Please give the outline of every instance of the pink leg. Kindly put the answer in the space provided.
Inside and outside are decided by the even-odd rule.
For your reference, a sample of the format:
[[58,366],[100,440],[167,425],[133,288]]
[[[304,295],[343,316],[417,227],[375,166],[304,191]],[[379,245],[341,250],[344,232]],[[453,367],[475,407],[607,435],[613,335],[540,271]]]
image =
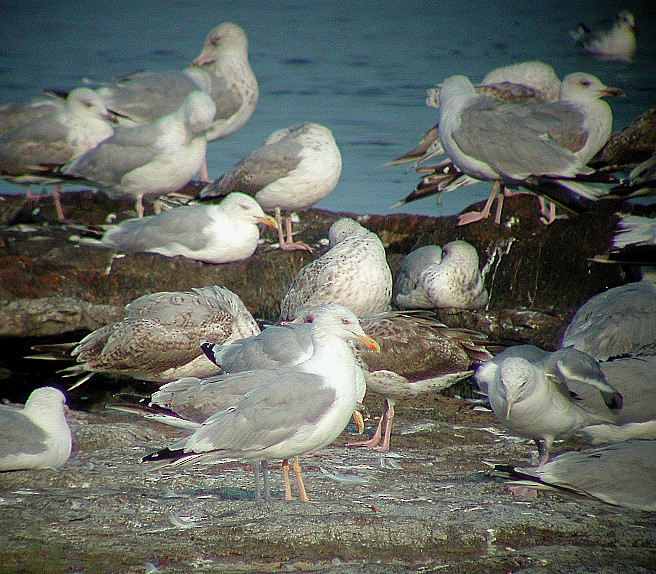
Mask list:
[[285,500],[289,501],[293,500],[293,496],[290,475],[290,467],[288,459],[284,459],[282,463],[282,469],[284,482]]
[[205,159],[201,168],[200,173],[200,181],[206,183],[208,183],[212,181],[209,177],[207,162],[207,160]]
[[304,250],[311,253],[313,251],[311,247],[301,242],[294,242],[292,229],[291,214],[289,211],[286,213],[285,222],[287,236],[286,240],[283,234],[282,216],[280,208],[276,206],[275,213],[276,220],[278,223],[278,232],[280,249],[285,251],[298,250]]
[[461,226],[485,219],[490,216],[491,207],[501,188],[501,183],[495,180],[492,191],[482,211],[479,212],[473,211],[465,213],[459,216],[458,226]]
[[143,219],[144,215],[143,198],[143,196],[138,196],[135,203],[135,208],[137,215],[139,219]]
[[540,212],[541,214],[540,219],[545,225],[549,225],[558,219],[565,219],[568,217],[565,215],[556,215],[556,205],[552,202],[545,199],[541,196],[537,196],[540,204]]
[[64,213],[63,208],[61,204],[61,194],[57,185],[53,189],[53,197],[57,214],[59,221],[63,221],[66,219]]
[[391,434],[391,428],[394,415],[394,402],[386,398],[380,420],[375,432],[371,439],[364,441],[358,441],[346,444],[346,446],[362,446],[385,453],[389,450]]

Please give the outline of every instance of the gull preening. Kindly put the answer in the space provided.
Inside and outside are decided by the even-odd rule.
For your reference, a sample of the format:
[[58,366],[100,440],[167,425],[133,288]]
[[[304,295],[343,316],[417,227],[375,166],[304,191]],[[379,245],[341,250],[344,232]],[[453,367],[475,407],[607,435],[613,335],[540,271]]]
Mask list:
[[350,218],[342,218],[334,223],[329,231],[330,249],[322,256],[303,267],[292,281],[281,302],[280,321],[292,320],[320,304],[332,302],[341,304],[353,311],[357,316],[362,317],[389,310],[391,305],[392,285],[392,274],[387,262],[385,248],[377,235]]
[[[571,434],[587,426],[613,422],[612,414],[622,408],[622,395],[608,383],[598,363],[590,356],[575,349],[562,349],[551,353],[531,345],[522,345],[507,349],[481,365],[474,376],[479,387],[488,397],[497,419],[514,434],[534,440],[538,448],[540,466],[548,460],[555,439]],[[574,383],[592,386],[601,396],[606,406],[605,412],[590,410],[578,404],[571,394],[569,386]]]
[[146,461],[160,461],[174,465],[234,458],[253,463],[256,471],[256,498],[260,497],[259,471],[261,467],[264,478],[264,497],[269,500],[268,460],[273,459],[290,459],[302,454],[311,453],[328,445],[336,439],[346,426],[357,404],[356,363],[349,341],[359,340],[373,350],[380,348],[375,340],[365,334],[356,316],[350,311],[337,304],[330,304],[315,313],[311,332],[313,353],[310,359],[296,366],[276,370],[268,381],[256,387],[231,406],[212,415],[189,437],[183,438],[168,448],[145,457]]
[[479,267],[479,257],[475,247],[463,240],[448,242],[442,249],[435,245],[425,246],[413,251],[405,257],[395,281],[394,302],[401,309],[428,309],[441,308],[480,309],[487,304],[488,296]]
[[0,472],[33,469],[58,468],[64,465],[71,455],[72,444],[71,431],[67,418],[68,409],[65,395],[59,390],[53,387],[43,387],[33,390],[22,409],[16,406],[0,404]]
[[187,204],[156,215],[124,221],[108,230],[100,240],[86,239],[79,240],[86,243],[120,250],[127,253],[148,252],[170,257],[180,256],[208,263],[218,264],[238,261],[249,258],[256,250],[260,234],[258,224],[263,224],[275,229],[278,225],[273,218],[267,215],[253,198],[245,194],[234,192],[217,205],[201,204]]
[[[204,199],[239,191],[252,195],[265,210],[274,210],[278,224],[280,248],[284,250],[303,249],[312,251],[307,245],[293,241],[291,211],[307,209],[331,193],[339,181],[342,169],[341,153],[332,133],[327,127],[314,123],[304,123],[276,131],[268,137],[263,146],[253,151],[230,171],[201,190],[200,197]],[[286,239],[283,234],[281,210],[285,210]]]
[[627,62],[632,62],[637,48],[636,35],[637,30],[633,14],[626,10],[619,12],[610,30],[598,31],[593,31],[583,23],[579,24],[578,28],[570,33],[576,44],[586,53],[603,60],[611,60]]
[[134,197],[137,216],[142,218],[144,214],[143,197],[154,196],[175,192],[195,177],[203,165],[207,146],[207,133],[211,126],[216,112],[216,106],[207,92],[196,90],[189,94],[178,109],[170,114],[159,118],[152,123],[119,130],[90,150],[61,167],[57,174],[62,174],[71,180],[78,180],[100,189],[111,197]]

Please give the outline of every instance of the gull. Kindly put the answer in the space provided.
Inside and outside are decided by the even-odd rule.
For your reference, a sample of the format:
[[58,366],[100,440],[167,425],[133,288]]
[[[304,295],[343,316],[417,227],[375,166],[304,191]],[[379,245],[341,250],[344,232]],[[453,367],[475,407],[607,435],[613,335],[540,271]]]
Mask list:
[[101,142],[94,148],[62,166],[56,175],[61,174],[72,180],[78,180],[99,188],[111,197],[122,196],[134,197],[137,216],[142,218],[144,213],[142,197],[165,194],[176,191],[191,180],[199,170],[204,160],[207,144],[207,132],[211,126],[217,108],[206,92],[195,90],[186,97],[179,109],[148,124],[116,131],[114,135]]
[[656,440],[632,440],[627,442],[581,451],[572,451],[561,454],[538,468],[514,468],[511,473],[513,484],[555,492],[578,495],[598,500],[609,504],[631,509],[654,512],[656,508]]
[[[9,130],[0,137],[0,177],[14,183],[28,185],[36,183],[57,183],[48,174],[49,166],[63,164],[96,147],[99,143],[113,135],[114,131],[112,123],[116,117],[106,107],[102,100],[94,91],[87,88],[77,88],[71,92],[63,103],[23,107],[20,112],[16,110],[13,120],[7,119],[7,123],[18,124],[14,129]],[[59,199],[59,193],[55,190],[54,195],[59,219],[63,220],[64,216]]]
[[[381,347],[380,352],[375,352],[356,344],[355,352],[363,377],[358,393],[360,402],[366,389],[384,398],[383,414],[371,439],[349,444],[347,446],[366,446],[382,452],[389,451],[394,417],[394,408],[397,401],[440,391],[471,375],[475,364],[491,358],[484,336],[472,331],[449,328],[424,314],[412,312],[389,311],[361,318],[360,322],[365,332],[378,341]],[[298,364],[312,355],[312,342],[308,335],[313,327],[306,321],[313,315],[312,310],[308,315],[297,318],[294,323],[267,327],[262,333],[225,345],[204,344],[204,349],[209,358],[228,372],[236,372],[248,369],[267,368]]]
[[[94,373],[112,373],[126,375],[141,380],[165,383],[186,376],[206,377],[217,374],[220,370],[204,356],[200,346],[202,341],[209,339],[224,343],[259,333],[259,328],[251,314],[237,295],[225,287],[208,286],[180,292],[160,292],[141,296],[128,304],[121,320],[104,326],[88,334],[66,356],[75,359],[78,363],[61,371],[68,377],[84,373],[89,374],[76,383],[73,388],[84,382]],[[59,346],[36,346],[35,350],[44,351],[70,350],[71,345]],[[34,358],[49,358],[38,355]]]
[[[475,247],[463,240],[448,242],[441,251],[441,257],[437,258],[436,246],[425,246],[410,253],[404,259],[395,283],[395,296],[394,301],[400,309],[424,309],[443,308],[478,309],[487,305],[488,295],[479,268],[479,258]],[[430,261],[431,253],[435,258]]]
[[[256,473],[256,499],[261,496],[258,468],[262,469],[264,481],[264,498],[269,500],[268,460],[273,459],[288,459],[323,448],[335,440],[346,426],[357,404],[356,365],[349,341],[358,340],[373,350],[378,348],[377,342],[363,332],[356,315],[339,305],[331,304],[316,314],[312,326],[313,355],[310,359],[296,366],[277,370],[268,381],[255,387],[233,405],[210,416],[190,437],[186,437],[167,448],[145,457],[143,461],[158,461],[174,465],[234,458],[253,463]],[[306,494],[301,500],[309,500]]]
[[[145,71],[134,74],[112,85],[97,89],[110,108],[140,124],[148,124],[177,110],[191,91],[200,89],[210,93],[216,107],[216,114],[207,133],[208,142],[225,138],[243,127],[255,110],[259,95],[258,82],[249,64],[247,35],[241,27],[231,22],[223,22],[209,31],[201,52],[191,65],[183,70],[162,73]],[[206,162],[203,166],[202,180],[209,181]]]
[[[532,345],[522,345],[507,349],[481,365],[477,370],[475,378],[480,389],[487,394],[494,413],[501,423],[514,434],[534,440],[538,448],[540,466],[547,461],[555,439],[575,432],[589,425],[612,422],[612,412],[622,408],[622,395],[608,383],[597,362],[590,356],[575,349],[563,349],[550,353]],[[572,382],[592,386],[600,393],[607,408],[606,412],[594,412],[579,405],[572,396],[570,389]]]
[[66,416],[68,412],[65,394],[53,387],[42,387],[32,391],[23,408],[0,404],[0,472],[33,469],[58,468],[64,465],[70,456],[72,447],[71,431]]
[[352,219],[343,217],[332,225],[329,232],[330,248],[325,254],[303,267],[292,281],[281,302],[280,321],[293,320],[306,311],[323,303],[334,302],[339,303],[350,309],[360,318],[390,309],[392,290],[392,276],[386,257],[385,249],[379,237]]
[[656,285],[647,280],[641,280],[609,289],[592,297],[577,310],[564,332],[561,342],[561,348],[571,347],[584,352],[600,361],[607,361],[615,357],[631,355],[646,347],[656,348]]
[[[607,141],[612,131],[612,113],[608,105],[598,99],[604,95],[620,95],[620,88],[610,88],[591,75],[578,72],[569,75],[562,81],[560,102],[552,104],[508,104],[483,96],[477,96],[469,79],[464,76],[452,76],[443,83],[440,95],[440,138],[447,154],[458,168],[470,177],[494,182],[493,191],[482,212],[470,212],[460,217],[459,224],[463,225],[487,217],[493,202],[503,186],[522,186],[548,197],[572,209],[598,199],[599,191],[570,180],[591,174],[595,171],[585,164]],[[496,220],[500,218],[499,207]]]
[[636,34],[637,30],[633,14],[626,10],[619,12],[610,30],[594,32],[585,24],[580,23],[577,29],[570,32],[577,45],[586,53],[603,60],[631,62],[635,56],[636,48]]
[[[341,153],[331,131],[323,125],[312,123],[304,123],[276,131],[268,137],[263,146],[255,150],[224,175],[201,190],[200,198],[205,199],[225,195],[233,191],[240,191],[252,195],[265,210],[274,210],[278,224],[280,248],[284,250],[302,249],[312,251],[306,244],[293,242],[291,211],[307,208],[329,195],[338,183],[342,169]],[[283,235],[281,209],[286,210],[286,241]]]
[[275,219],[267,215],[253,198],[245,194],[235,192],[228,195],[219,205],[201,204],[187,204],[156,215],[126,220],[106,231],[101,239],[80,239],[82,243],[121,250],[127,253],[144,252],[157,253],[168,257],[181,256],[191,259],[216,264],[238,261],[249,258],[256,250],[259,238],[258,224],[262,223],[274,229],[278,226]]

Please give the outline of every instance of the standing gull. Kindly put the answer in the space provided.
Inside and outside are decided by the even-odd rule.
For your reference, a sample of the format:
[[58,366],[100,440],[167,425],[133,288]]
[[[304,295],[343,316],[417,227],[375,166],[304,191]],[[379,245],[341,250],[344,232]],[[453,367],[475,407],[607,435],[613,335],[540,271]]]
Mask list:
[[[287,459],[323,448],[336,439],[346,426],[357,403],[356,364],[349,341],[358,340],[372,349],[378,349],[378,344],[364,333],[355,314],[335,304],[325,306],[324,312],[317,314],[312,325],[313,354],[309,360],[296,366],[278,370],[269,381],[256,387],[234,405],[211,416],[190,437],[182,439],[168,448],[145,457],[146,461],[158,460],[178,464],[236,458],[253,463],[256,468],[262,468],[264,479],[264,496],[269,500],[268,459]],[[256,498],[260,496],[259,481],[256,477]]]
[[247,259],[255,252],[259,238],[258,222],[273,228],[277,227],[276,220],[265,214],[257,202],[250,196],[236,192],[229,195],[218,205],[189,204],[166,211],[158,215],[137,219],[127,220],[107,231],[100,241],[94,240],[81,240],[101,246],[119,249],[128,253],[137,252],[149,252],[169,256],[181,256],[209,263],[223,263]]
[[[493,411],[500,422],[514,434],[534,440],[538,448],[540,466],[547,461],[555,439],[575,432],[588,425],[612,422],[612,412],[622,408],[622,395],[607,382],[598,364],[592,357],[574,349],[563,349],[550,353],[528,344],[507,349],[481,365],[474,376],[479,388],[488,395]],[[606,412],[598,413],[578,405],[571,395],[570,386],[571,382],[592,386],[600,393],[607,407]]]
[[[250,66],[248,56],[248,39],[243,29],[234,23],[224,22],[212,29],[207,36],[202,51],[190,66],[179,72],[138,72],[110,86],[103,87],[98,90],[110,108],[140,124],[148,124],[177,110],[191,91],[200,89],[209,93],[216,106],[216,114],[207,133],[208,141],[225,138],[243,127],[255,110],[259,95],[258,82]],[[204,162],[202,178],[208,182],[207,166]]]
[[[102,100],[94,91],[87,88],[79,88],[70,92],[64,103],[59,105],[51,104],[35,107],[27,107],[20,117],[32,119],[6,132],[0,139],[0,176],[12,182],[27,185],[38,183],[57,183],[47,173],[53,165],[61,165],[96,147],[99,143],[113,135],[114,129],[111,123],[115,117],[105,106]],[[59,193],[55,190],[54,197],[59,218],[63,220],[64,216],[59,199]],[[14,123],[20,123],[24,120],[14,118]],[[41,113],[45,107],[46,113]]]
[[[68,376],[90,373],[75,385],[79,385],[96,372],[124,374],[142,380],[164,383],[185,376],[205,377],[217,374],[219,369],[205,357],[200,346],[202,341],[209,339],[221,342],[228,342],[258,333],[259,327],[238,296],[226,288],[215,286],[210,286],[183,292],[162,292],[145,295],[134,300],[125,307],[125,317],[121,320],[104,326],[90,333],[75,346],[69,355],[79,363],[63,370]],[[52,348],[46,346],[35,349],[48,351]]]
[[303,267],[292,281],[281,303],[280,320],[285,321],[294,319],[306,311],[323,303],[334,302],[343,305],[351,310],[360,318],[390,309],[392,289],[392,275],[388,265],[384,246],[378,236],[350,218],[342,218],[334,223],[329,231],[330,249],[322,256]]
[[55,387],[41,387],[31,393],[22,409],[0,403],[0,472],[33,469],[56,468],[63,466],[70,457],[72,446],[71,431],[66,416],[68,411],[64,394]]
[[633,14],[626,10],[619,12],[611,29],[607,31],[594,32],[582,22],[578,28],[570,33],[577,46],[587,53],[600,59],[629,62],[633,60],[636,50],[636,34],[637,30]]
[[[330,129],[315,123],[305,123],[279,130],[270,135],[263,146],[252,152],[230,171],[201,190],[200,197],[205,198],[225,195],[236,190],[253,195],[265,210],[274,210],[278,224],[280,248],[284,250],[302,249],[312,251],[306,244],[293,242],[291,211],[308,208],[331,193],[339,180],[342,169],[341,153]],[[286,210],[286,241],[283,235],[281,209]]]
[[426,257],[438,254],[434,246],[425,246],[409,254],[402,263],[395,285],[395,302],[400,309],[424,309],[443,308],[478,309],[486,305],[488,297],[479,268],[479,256],[474,246],[462,240],[456,240],[445,245],[442,251],[442,256],[438,261],[437,257],[431,261],[425,261]]
[[73,180],[81,180],[102,190],[110,196],[127,196],[136,198],[135,206],[138,217],[142,218],[144,213],[142,197],[165,194],[176,191],[191,180],[199,170],[205,158],[207,143],[207,132],[210,128],[216,112],[215,104],[207,93],[196,90],[188,95],[178,110],[147,125],[140,125],[120,130],[93,149],[64,165],[59,171]]
[[628,442],[613,444],[590,450],[566,452],[560,455],[538,468],[514,468],[510,474],[514,484],[560,493],[578,495],[598,500],[609,504],[631,509],[656,512],[656,440],[633,440]]

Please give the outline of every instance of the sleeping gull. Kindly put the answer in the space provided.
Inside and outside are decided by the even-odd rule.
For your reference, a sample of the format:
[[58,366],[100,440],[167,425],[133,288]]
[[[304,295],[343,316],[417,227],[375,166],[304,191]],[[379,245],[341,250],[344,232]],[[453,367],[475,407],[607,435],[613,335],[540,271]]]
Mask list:
[[561,348],[572,347],[586,353],[600,361],[606,361],[613,358],[632,354],[647,346],[656,349],[656,285],[646,280],[614,287],[592,297],[578,309],[566,329],[561,342]]
[[71,430],[66,417],[68,410],[64,394],[55,387],[41,387],[31,393],[22,409],[0,403],[0,471],[9,471],[33,469],[56,468],[63,466],[70,457],[72,446]]
[[177,442],[170,447],[145,457],[144,461],[162,461],[171,465],[235,458],[253,463],[256,471],[256,498],[260,497],[259,473],[258,468],[262,469],[264,480],[264,497],[269,500],[268,459],[288,459],[323,448],[336,439],[346,426],[357,403],[356,371],[357,367],[349,341],[359,340],[373,351],[379,347],[376,341],[365,334],[354,314],[339,305],[331,304],[315,316],[312,326],[313,355],[309,360],[296,366],[277,370],[268,381],[256,387],[233,405],[212,415],[192,435]]
[[[64,103],[57,105],[51,104],[35,107],[26,107],[22,117],[28,116],[32,121],[26,121],[12,130],[6,132],[0,139],[0,176],[12,182],[27,185],[38,183],[58,183],[46,174],[52,166],[63,164],[94,148],[102,141],[113,135],[114,129],[111,123],[115,117],[105,106],[102,100],[94,91],[87,88],[78,88],[70,92]],[[59,193],[55,190],[54,195],[59,219],[63,220],[64,216],[59,199]],[[13,123],[19,123],[23,121],[15,118]],[[44,107],[47,112],[41,115]]]
[[587,53],[603,60],[611,60],[629,62],[633,60],[636,50],[636,28],[633,14],[626,10],[619,12],[611,29],[607,31],[592,32],[585,24],[581,23],[578,28],[570,33],[577,46]]
[[[110,108],[140,124],[149,124],[159,118],[175,112],[189,93],[198,89],[208,91],[216,105],[216,114],[207,133],[208,142],[225,138],[243,127],[255,110],[259,95],[258,82],[250,66],[248,56],[248,39],[243,29],[234,23],[222,22],[208,33],[202,51],[190,66],[181,71],[165,72],[138,72],[112,85],[97,89]],[[202,180],[209,181],[205,162],[203,169]]]
[[192,259],[215,264],[237,261],[249,258],[256,250],[259,238],[258,222],[276,229],[277,223],[273,218],[265,214],[259,204],[252,197],[235,191],[217,205],[203,204],[187,204],[156,215],[143,218],[126,220],[108,230],[100,240],[80,239],[85,243],[122,250],[127,253],[148,252],[169,256],[182,256]]
[[200,169],[204,161],[207,144],[207,132],[210,128],[216,111],[213,101],[206,92],[195,90],[188,95],[178,110],[147,125],[138,125],[118,131],[111,137],[101,142],[98,146],[61,167],[59,172],[73,180],[80,180],[99,188],[111,197],[118,196],[134,197],[137,215],[142,219],[144,212],[142,197],[160,195],[176,191],[191,180]]
[[[125,317],[121,320],[104,326],[94,331],[81,340],[68,355],[79,363],[61,371],[69,377],[84,373],[90,373],[74,386],[79,385],[96,372],[124,374],[142,380],[163,383],[185,376],[210,376],[218,373],[219,369],[205,357],[200,346],[202,341],[209,339],[225,343],[259,333],[259,327],[239,297],[228,289],[217,286],[209,286],[181,292],[159,292],[139,297],[125,307]],[[57,346],[36,346],[35,350],[57,350]]]
[[538,468],[513,468],[510,475],[514,479],[513,484],[552,492],[579,495],[629,509],[656,512],[656,440],[633,440],[588,450],[565,452]]
[[[441,251],[441,258],[437,258],[436,246],[424,246],[408,254],[404,259],[395,282],[395,303],[401,309],[424,309],[443,308],[478,309],[487,305],[488,297],[479,268],[479,258],[475,247],[465,241],[457,240],[446,244]],[[434,257],[432,261],[425,259],[430,259],[431,253]]]
[[[622,408],[622,395],[607,382],[598,364],[592,357],[574,349],[563,349],[550,353],[532,345],[522,345],[507,349],[481,365],[477,370],[475,378],[480,389],[487,394],[494,413],[501,423],[514,434],[534,440],[538,448],[540,466],[547,461],[555,439],[578,431],[583,427],[595,424],[612,422],[612,412]],[[600,393],[607,408],[604,413],[585,409],[572,398],[569,385],[574,382],[591,386]]]
[[[503,187],[520,185],[572,209],[587,205],[600,197],[600,191],[569,180],[594,173],[593,169],[585,165],[607,141],[612,131],[612,112],[607,104],[598,98],[605,95],[620,95],[620,88],[609,88],[592,75],[578,72],[569,75],[562,81],[560,102],[549,104],[508,104],[483,96],[477,96],[469,79],[464,76],[454,76],[444,81],[441,92],[440,135],[445,150],[455,165],[467,175],[479,180],[494,181],[493,191],[482,212],[469,212],[460,217],[460,225],[483,219],[489,215],[492,203]],[[498,206],[496,219],[500,219],[500,206]]]
[[[253,195],[265,210],[274,210],[278,224],[280,248],[284,250],[303,249],[312,251],[306,244],[293,242],[291,211],[306,209],[330,194],[339,180],[342,168],[341,154],[331,131],[322,125],[314,123],[304,123],[279,130],[270,135],[263,146],[252,152],[231,170],[201,190],[200,197],[205,198],[225,195],[233,191],[240,191]],[[281,209],[286,210],[286,241],[283,235]]]
[[390,309],[392,289],[392,275],[388,265],[384,246],[378,236],[350,218],[342,218],[332,225],[329,232],[330,249],[322,256],[303,267],[292,281],[281,303],[280,320],[285,321],[294,319],[308,310],[323,303],[333,302],[340,303],[354,312],[359,318]]
[[[356,358],[362,369],[365,383],[359,393],[364,394],[365,389],[384,397],[384,410],[375,433],[371,439],[352,444],[349,446],[368,446],[382,452],[389,450],[396,401],[439,391],[473,374],[472,365],[492,357],[485,347],[486,342],[483,336],[472,331],[451,329],[431,318],[419,313],[391,311],[361,318],[360,323],[367,334],[372,336],[381,344],[381,351],[375,353],[356,344]],[[312,325],[308,323],[295,322],[290,324],[269,327],[257,335],[226,345],[219,346],[207,343],[204,348],[209,358],[229,372],[258,368],[269,368],[297,364],[312,355],[312,343],[308,336]],[[303,315],[297,321],[310,319]]]

